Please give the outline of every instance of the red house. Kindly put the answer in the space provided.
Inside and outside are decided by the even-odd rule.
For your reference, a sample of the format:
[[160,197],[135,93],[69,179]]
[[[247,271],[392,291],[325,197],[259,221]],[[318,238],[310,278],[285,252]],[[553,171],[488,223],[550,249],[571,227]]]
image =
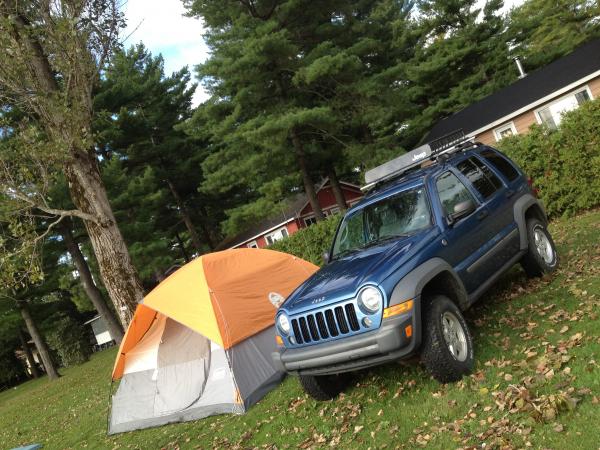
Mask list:
[[[294,233],[300,229],[311,225],[316,222],[314,213],[306,194],[303,193],[292,199],[288,205],[282,207],[281,213],[275,215],[258,223],[246,231],[224,241],[215,250],[245,247],[252,248],[263,248]],[[326,216],[339,212],[340,210],[336,202],[335,197],[328,179],[326,179],[317,189],[317,198],[323,212]],[[363,196],[359,187],[350,183],[340,182],[341,187],[347,204],[351,206],[358,202]]]

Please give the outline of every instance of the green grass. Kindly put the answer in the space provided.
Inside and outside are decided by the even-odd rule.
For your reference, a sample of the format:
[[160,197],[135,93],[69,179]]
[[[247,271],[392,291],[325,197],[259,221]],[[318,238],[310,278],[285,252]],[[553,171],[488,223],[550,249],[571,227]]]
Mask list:
[[110,373],[116,350],[103,351],[83,366],[63,370],[59,381],[35,380],[0,394],[0,445],[2,449],[33,442],[43,443],[46,448],[292,448],[328,448],[336,445],[341,448],[480,448],[483,441],[488,448],[600,449],[600,322],[600,209],[571,219],[557,220],[551,227],[561,258],[561,268],[553,277],[539,280],[527,280],[520,268],[515,268],[466,315],[476,342],[476,366],[474,374],[455,384],[441,385],[431,379],[420,366],[393,364],[357,374],[353,387],[334,401],[318,403],[304,395],[295,379],[291,377],[243,416],[224,415],[193,422],[167,426],[106,437],[106,420]]

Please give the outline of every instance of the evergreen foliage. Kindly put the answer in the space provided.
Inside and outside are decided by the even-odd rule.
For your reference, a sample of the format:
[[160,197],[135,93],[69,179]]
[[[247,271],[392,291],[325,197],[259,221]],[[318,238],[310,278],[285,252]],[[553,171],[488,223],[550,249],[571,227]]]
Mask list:
[[534,126],[528,134],[503,139],[499,145],[500,149],[504,151],[522,167],[527,174],[531,176],[549,215],[554,216],[564,214],[570,216],[580,211],[600,205],[600,184],[597,177],[600,172],[600,100],[584,103],[577,109],[564,114],[559,129],[553,131],[541,126]]
[[428,0],[420,3],[421,15],[416,21],[419,35],[414,57],[404,64],[407,80],[406,92],[414,115],[408,122],[404,133],[409,143],[416,144],[437,121],[517,80],[518,73],[510,56],[505,34],[506,20],[500,13],[502,0],[492,0],[485,3],[482,9],[475,0],[461,0],[449,2],[445,0]]
[[[187,254],[206,252],[210,250],[219,236],[218,223],[223,214],[213,196],[201,193],[197,189],[204,178],[199,164],[204,158],[203,142],[186,134],[176,126],[185,122],[191,115],[191,100],[195,87],[190,81],[190,74],[186,68],[167,76],[164,72],[162,56],[154,57],[141,44],[126,51],[117,52],[95,95],[94,104],[97,111],[94,127],[99,141],[99,153],[102,157],[102,174],[118,220],[122,223],[121,230],[128,244],[131,255],[145,285],[151,287],[175,261],[185,261]],[[201,229],[202,240],[197,236]]]
[[578,46],[592,38],[600,36],[600,2],[587,0],[527,0],[517,7],[511,10],[508,25],[508,41],[513,48],[513,53],[521,57],[524,66],[527,71],[535,70],[572,51]]
[[24,369],[24,365],[16,358],[15,349],[20,345],[18,335],[18,328],[21,324],[20,318],[8,302],[4,301],[0,301],[0,390],[15,383],[24,378],[25,374]]
[[325,220],[306,228],[302,229],[285,239],[276,242],[268,248],[291,254],[320,266],[324,265],[323,254],[330,250],[334,236],[341,218],[340,214],[336,214],[330,216]]
[[191,135],[206,135],[210,142],[210,153],[203,165],[206,179],[201,189],[231,195],[240,202],[227,212],[228,218],[223,230],[231,235],[265,214],[265,210],[274,209],[276,204],[302,187],[310,198],[314,184],[330,170],[346,173],[358,165],[369,165],[383,157],[370,151],[377,147],[385,151],[398,146],[397,139],[387,131],[395,125],[384,108],[388,103],[380,103],[391,77],[379,73],[391,65],[395,54],[393,40],[395,26],[407,19],[412,2],[345,1],[309,2],[298,0],[288,0],[249,7],[240,2],[199,1],[187,2],[190,14],[202,17],[207,25],[206,39],[213,56],[198,69],[212,97],[195,115],[186,128]]
[[91,355],[91,348],[89,336],[81,322],[76,320],[63,312],[60,312],[53,315],[46,320],[48,324],[48,330],[46,333],[46,338],[50,347],[56,354],[62,367],[67,367],[74,365],[78,365],[88,361]]

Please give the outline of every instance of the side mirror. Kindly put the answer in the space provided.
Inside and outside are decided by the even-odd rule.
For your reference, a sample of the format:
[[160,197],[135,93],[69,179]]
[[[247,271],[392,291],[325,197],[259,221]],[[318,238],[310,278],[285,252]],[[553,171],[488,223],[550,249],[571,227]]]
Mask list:
[[475,203],[471,200],[467,200],[459,203],[454,206],[454,212],[449,215],[447,219],[448,219],[448,223],[451,227],[456,221],[472,213],[476,208]]
[[330,260],[330,255],[328,251],[325,251],[322,256],[324,263],[324,264],[328,264]]

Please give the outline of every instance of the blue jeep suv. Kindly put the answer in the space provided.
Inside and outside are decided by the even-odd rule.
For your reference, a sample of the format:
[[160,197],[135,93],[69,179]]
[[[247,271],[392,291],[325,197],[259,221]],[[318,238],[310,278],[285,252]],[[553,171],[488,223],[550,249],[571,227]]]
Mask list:
[[295,290],[280,307],[276,317],[279,349],[273,356],[275,363],[289,373],[298,375],[305,391],[317,400],[330,399],[345,387],[348,372],[420,354],[421,360],[432,376],[441,382],[456,381],[472,370],[474,362],[472,337],[462,314],[509,268],[519,261],[529,276],[540,276],[555,270],[558,260],[554,244],[548,231],[545,211],[524,173],[508,158],[493,148],[478,143],[460,142],[437,150],[427,144],[368,172],[366,177],[368,193],[362,201],[347,211],[338,228],[324,267]]

